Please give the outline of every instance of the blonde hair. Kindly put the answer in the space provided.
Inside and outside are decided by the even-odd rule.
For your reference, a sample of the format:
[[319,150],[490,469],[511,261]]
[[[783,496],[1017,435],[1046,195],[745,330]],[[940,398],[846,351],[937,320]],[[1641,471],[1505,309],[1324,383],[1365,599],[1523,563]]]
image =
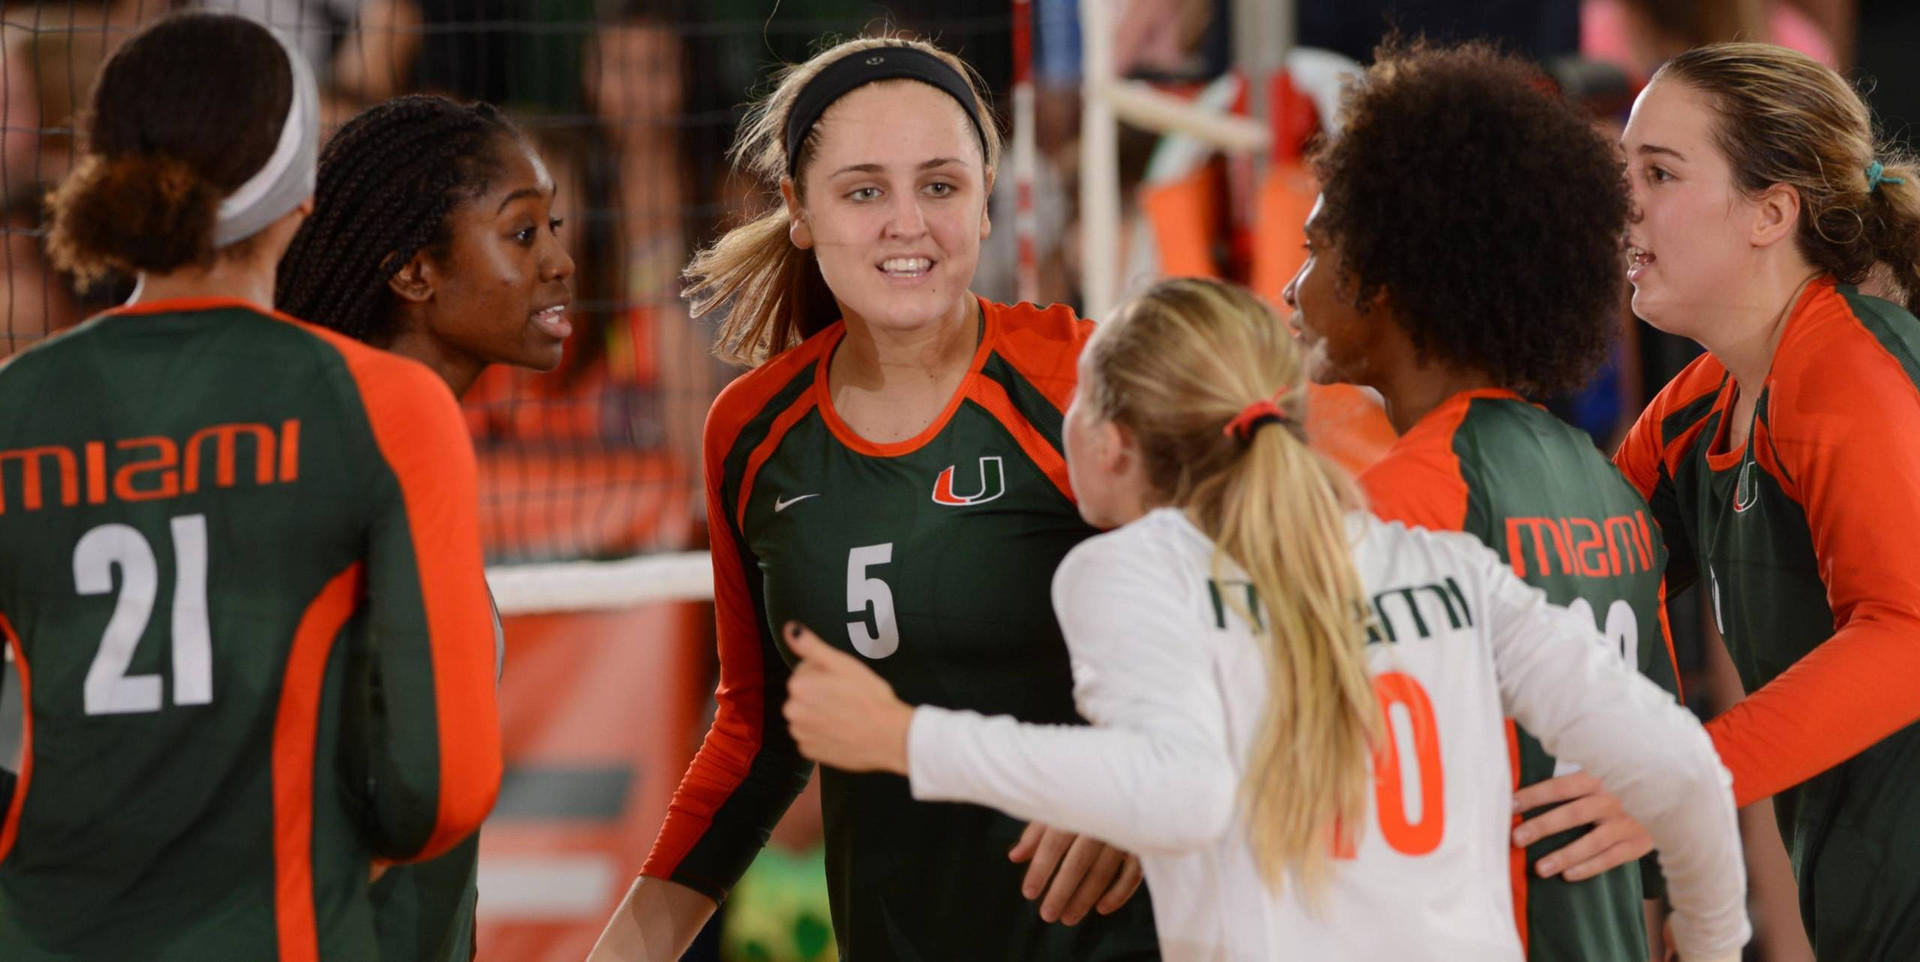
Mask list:
[[[1860,95],[1833,70],[1794,50],[1769,44],[1740,42],[1715,44],[1687,51],[1668,61],[1657,73],[1706,93],[1719,116],[1714,132],[1717,145],[1730,163],[1737,186],[1755,194],[1777,183],[1794,187],[1802,201],[1796,243],[1811,265],[1842,281],[1858,284],[1882,264],[1909,310],[1920,310],[1920,165],[1876,140],[1871,115]],[[1869,166],[1882,164],[1880,182],[1869,179]]]
[[[893,36],[848,40],[829,47],[802,64],[789,65],[778,74],[771,92],[752,106],[729,153],[737,170],[752,174],[774,195],[771,209],[731,230],[694,256],[684,274],[693,317],[725,309],[712,352],[721,359],[753,367],[831,324],[839,315],[811,251],[794,247],[789,237],[791,218],[777,191],[789,168],[785,138],[788,115],[800,91],[827,66],[850,54],[881,47],[910,47],[940,58],[965,78],[974,98],[986,154],[983,164],[990,171],[999,163],[1000,139],[981,78],[965,61],[924,41]],[[818,124],[806,134],[793,175],[797,195],[806,169],[817,148]]]
[[[1214,542],[1213,577],[1222,579],[1230,561],[1248,576],[1264,614],[1241,609],[1264,643],[1270,690],[1266,715],[1241,788],[1252,845],[1263,875],[1277,891],[1292,868],[1311,896],[1325,879],[1337,833],[1352,831],[1365,817],[1372,747],[1381,722],[1364,651],[1366,595],[1351,555],[1345,514],[1360,502],[1349,476],[1304,443],[1305,389],[1303,363],[1294,340],[1270,308],[1244,288],[1205,279],[1163,280],[1125,304],[1091,336],[1080,397],[1102,417],[1128,430],[1141,452],[1148,481],[1158,499],[1184,509]],[[1288,420],[1258,426],[1247,440],[1225,434],[1226,425],[1254,401],[1274,398]],[[1239,609],[1233,591],[1221,594]]]

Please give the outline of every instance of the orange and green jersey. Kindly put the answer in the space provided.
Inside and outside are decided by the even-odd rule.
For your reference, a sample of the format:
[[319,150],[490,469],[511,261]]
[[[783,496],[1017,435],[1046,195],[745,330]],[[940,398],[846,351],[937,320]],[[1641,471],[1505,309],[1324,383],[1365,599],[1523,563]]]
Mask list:
[[1708,725],[1742,806],[1770,796],[1797,877],[1803,920],[1822,962],[1911,959],[1920,936],[1920,731],[1920,571],[1911,558],[1920,521],[1920,322],[1902,308],[1819,278],[1802,293],[1789,316],[1757,401],[1745,445],[1728,443],[1738,387],[1718,360],[1703,355],[1665,387],[1631,430],[1615,460],[1651,503],[1673,559],[1669,574],[1675,590],[1701,581],[1748,697]]
[[237,300],[170,300],[107,313],[0,366],[0,545],[0,630],[25,694],[26,736],[20,772],[0,797],[0,957],[10,962],[137,959],[155,962],[366,960],[378,957],[367,883],[372,860],[429,857],[469,837],[491,807],[502,769],[494,692],[494,640],[478,539],[475,460],[457,406],[443,381],[423,366]]
[[[1652,527],[1647,503],[1581,432],[1508,390],[1486,389],[1454,394],[1415,424],[1361,479],[1375,515],[1414,526],[1471,533],[1497,552],[1521,579],[1547,593],[1549,601],[1588,613],[1615,655],[1677,697],[1680,687],[1664,611],[1664,551]],[[1647,956],[1641,868],[1628,864],[1581,882],[1537,876],[1536,862],[1584,834],[1585,828],[1551,835],[1513,853],[1511,869],[1516,916],[1530,962],[1577,962],[1590,959],[1644,960]],[[1515,754],[1515,788],[1568,773],[1530,734],[1509,721],[1510,748]]]
[[[860,438],[834,413],[827,367],[846,330],[837,323],[733,382],[714,404],[705,430],[706,475],[721,666],[717,717],[678,790],[643,872],[722,898],[756,855],[812,770],[795,748],[781,713],[790,666],[776,627],[796,619],[841,649],[858,653],[906,702],[1009,715],[1031,722],[1077,724],[1069,659],[1050,604],[1050,580],[1061,557],[1090,534],[1070,495],[1060,436],[1078,354],[1092,327],[1065,309],[983,303],[979,343],[963,382],[940,417],[916,438],[880,445]],[[821,772],[830,901],[841,958],[852,960],[1105,960],[1158,958],[1150,905],[1143,892],[1113,916],[1090,916],[1074,928],[1044,922],[1020,890],[1025,867],[1007,859],[1024,824],[983,806],[915,802],[905,778],[885,773],[852,774],[828,768]]]

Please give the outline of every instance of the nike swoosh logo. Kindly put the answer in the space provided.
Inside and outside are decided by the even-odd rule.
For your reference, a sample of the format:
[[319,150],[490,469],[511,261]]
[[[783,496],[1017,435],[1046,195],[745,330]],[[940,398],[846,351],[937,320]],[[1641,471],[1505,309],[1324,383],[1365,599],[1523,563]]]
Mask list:
[[790,499],[783,499],[776,497],[774,509],[777,513],[784,511],[788,507],[798,502],[811,498],[821,496],[817,493],[796,496]]

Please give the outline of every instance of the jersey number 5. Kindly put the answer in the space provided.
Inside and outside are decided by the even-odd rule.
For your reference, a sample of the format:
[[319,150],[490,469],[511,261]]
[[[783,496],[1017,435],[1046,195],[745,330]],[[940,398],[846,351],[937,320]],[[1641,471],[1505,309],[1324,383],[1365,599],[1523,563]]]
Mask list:
[[[128,675],[135,651],[147,627],[159,589],[156,557],[146,538],[136,528],[117,523],[97,526],[81,537],[74,551],[73,566],[77,594],[84,596],[110,594],[114,589],[113,568],[121,570],[119,596],[83,685],[84,711],[88,715],[154,712],[163,707],[160,675]],[[205,515],[172,517],[170,526],[175,557],[175,581],[172,606],[171,640],[173,700],[176,705],[209,704],[212,700],[212,662],[207,599],[207,540]]]
[[889,585],[881,578],[868,576],[868,568],[891,563],[893,543],[851,548],[849,555],[847,571],[847,611],[858,618],[848,623],[849,640],[856,652],[870,659],[887,658],[898,649],[900,638],[892,593]]

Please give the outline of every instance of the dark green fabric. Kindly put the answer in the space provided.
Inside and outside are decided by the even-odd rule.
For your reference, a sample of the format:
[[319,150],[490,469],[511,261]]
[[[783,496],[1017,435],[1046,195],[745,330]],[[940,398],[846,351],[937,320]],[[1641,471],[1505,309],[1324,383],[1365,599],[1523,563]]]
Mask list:
[[[1668,692],[1677,692],[1677,679],[1661,628],[1660,580],[1665,557],[1645,501],[1593,445],[1589,436],[1530,404],[1513,399],[1478,398],[1453,436],[1453,447],[1470,495],[1465,529],[1499,552],[1524,578],[1558,604],[1584,607],[1621,657]],[[1582,882],[1540,877],[1533,869],[1539,860],[1586,834],[1583,828],[1547,836],[1527,848],[1526,916],[1529,962],[1582,962],[1601,959],[1641,962],[1647,958],[1641,868],[1627,864]],[[1521,785],[1530,785],[1554,776],[1559,766],[1533,736],[1520,729]]]

